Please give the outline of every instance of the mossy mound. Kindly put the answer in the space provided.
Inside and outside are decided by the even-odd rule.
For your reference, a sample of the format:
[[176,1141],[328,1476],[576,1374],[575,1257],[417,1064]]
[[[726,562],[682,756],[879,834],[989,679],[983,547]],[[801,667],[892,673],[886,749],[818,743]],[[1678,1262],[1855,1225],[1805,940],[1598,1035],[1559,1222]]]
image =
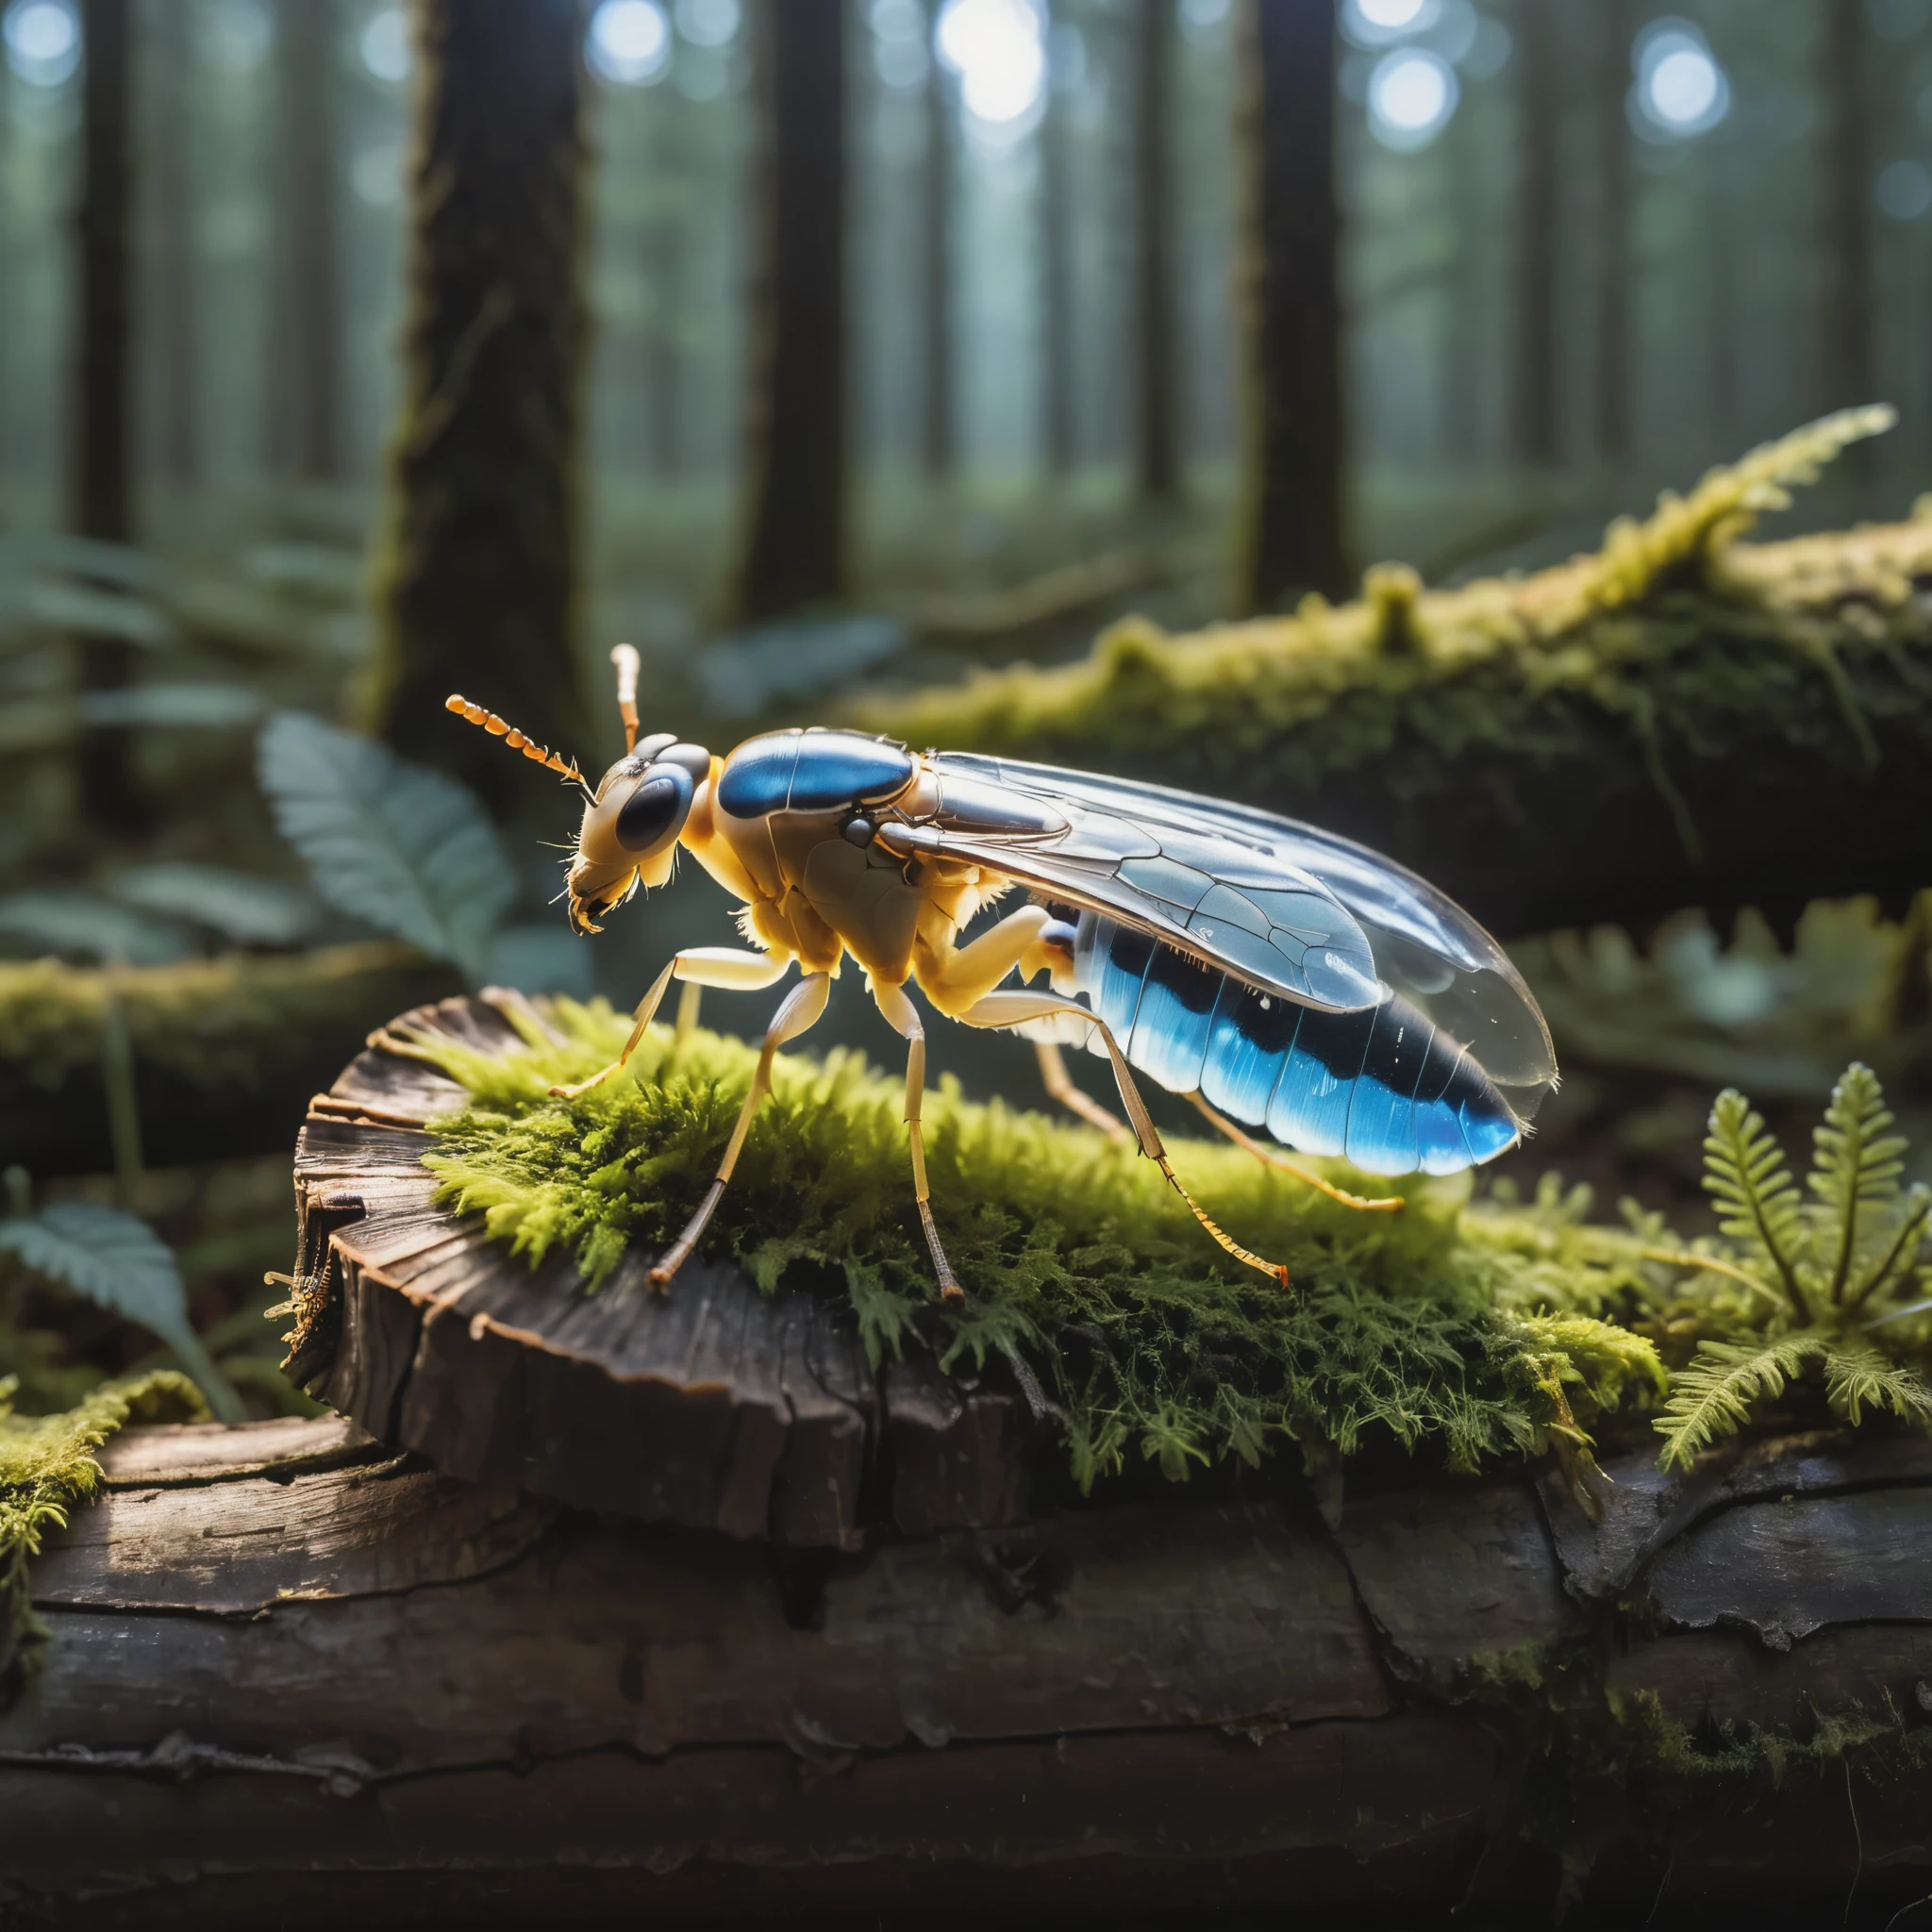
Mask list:
[[[784,1056],[706,1247],[737,1259],[766,1292],[784,1279],[850,1302],[872,1358],[928,1347],[947,1368],[1004,1354],[1035,1372],[1060,1411],[1074,1473],[1082,1484],[1144,1457],[1174,1477],[1231,1455],[1254,1463],[1285,1438],[1316,1457],[1350,1453],[1376,1431],[1462,1470],[1496,1456],[1583,1447],[1578,1423],[1661,1378],[1650,1342],[1592,1314],[1639,1298],[1643,1264],[1636,1239],[1587,1226],[1551,1196],[1528,1211],[1472,1203],[1470,1182],[1400,1181],[1401,1211],[1369,1214],[1345,1208],[1222,1144],[1174,1143],[1174,1166],[1219,1222],[1291,1273],[1287,1292],[1229,1259],[1206,1237],[1151,1163],[1089,1128],[962,1097],[951,1082],[928,1097],[925,1121],[934,1211],[967,1297],[957,1308],[938,1303],[913,1200],[900,1084],[845,1052],[821,1062]],[[627,1028],[608,1008],[557,1001],[550,1013],[559,1036],[496,1058],[439,1042],[425,1053],[470,1091],[470,1107],[435,1124],[441,1149],[426,1157],[451,1207],[487,1212],[489,1229],[535,1263],[559,1247],[576,1257],[593,1293],[629,1243],[666,1242],[703,1194],[751,1077],[755,1050],[730,1037],[653,1028],[633,1061],[635,1072],[566,1103],[547,1092],[611,1059]]]

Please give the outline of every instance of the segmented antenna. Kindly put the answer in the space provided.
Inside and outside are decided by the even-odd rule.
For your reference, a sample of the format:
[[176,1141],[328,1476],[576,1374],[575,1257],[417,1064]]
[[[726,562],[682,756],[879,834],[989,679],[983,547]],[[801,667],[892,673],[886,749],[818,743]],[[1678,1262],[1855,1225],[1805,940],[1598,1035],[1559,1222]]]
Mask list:
[[509,748],[522,751],[524,755],[582,786],[586,781],[574,761],[566,762],[550,750],[538,744],[496,714],[457,693],[446,699],[446,709],[481,727],[493,736],[503,738]]
[[627,643],[620,643],[610,651],[610,660],[616,668],[618,703],[625,729],[627,755],[634,747],[640,726],[636,696],[641,659],[635,648]]

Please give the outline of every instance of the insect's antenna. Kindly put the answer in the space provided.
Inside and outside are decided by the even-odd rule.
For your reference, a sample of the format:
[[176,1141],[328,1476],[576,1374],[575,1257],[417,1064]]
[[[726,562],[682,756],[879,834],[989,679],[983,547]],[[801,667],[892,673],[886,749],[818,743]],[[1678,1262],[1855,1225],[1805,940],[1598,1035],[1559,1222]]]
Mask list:
[[610,651],[610,660],[617,670],[617,699],[625,730],[627,755],[634,747],[639,728],[636,695],[640,666],[639,653],[629,643],[620,643]]
[[524,755],[584,787],[585,779],[574,761],[566,762],[547,748],[540,746],[499,716],[458,694],[452,694],[446,701],[445,708],[494,736],[503,738],[509,748],[522,751]]

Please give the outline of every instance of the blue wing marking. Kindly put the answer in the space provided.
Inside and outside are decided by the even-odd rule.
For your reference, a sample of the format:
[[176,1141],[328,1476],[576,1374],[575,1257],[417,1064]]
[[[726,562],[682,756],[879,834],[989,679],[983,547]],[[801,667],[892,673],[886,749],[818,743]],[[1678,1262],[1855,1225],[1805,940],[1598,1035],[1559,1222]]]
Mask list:
[[1200,1088],[1203,1098],[1225,1115],[1252,1125],[1265,1125],[1272,1099],[1307,1008],[1283,997],[1257,992],[1232,976],[1224,976],[1211,1021]]
[[1186,1094],[1197,1090],[1208,1043],[1211,1020],[1225,975],[1169,948],[1158,948],[1146,974],[1127,1054],[1131,1062],[1170,1091]]
[[1287,1066],[1268,1109],[1267,1129],[1276,1140],[1310,1155],[1341,1155],[1346,1147],[1348,1116],[1357,1080],[1376,1018],[1375,1010],[1334,1014],[1311,1008],[1306,1012]]
[[1413,1172],[1420,1161],[1413,1099],[1436,1029],[1407,1002],[1392,996],[1377,1011],[1350,1109],[1345,1148],[1348,1159],[1367,1172],[1392,1175]]

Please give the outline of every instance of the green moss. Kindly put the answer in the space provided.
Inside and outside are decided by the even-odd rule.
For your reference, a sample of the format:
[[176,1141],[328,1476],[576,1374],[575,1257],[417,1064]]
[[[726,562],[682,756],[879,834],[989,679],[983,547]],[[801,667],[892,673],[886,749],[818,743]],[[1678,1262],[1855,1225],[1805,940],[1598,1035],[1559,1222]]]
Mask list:
[[1683,846],[1695,857],[1701,834],[1674,775],[1674,761],[1713,758],[1746,737],[1819,750],[1857,771],[1876,759],[1874,722],[1923,718],[1923,668],[1902,660],[1932,641],[1913,583],[1932,570],[1932,514],[1894,527],[1769,547],[1734,541],[1848,442],[1890,425],[1890,411],[1867,408],[1832,416],[1709,475],[1687,498],[1666,494],[1649,519],[1613,524],[1600,552],[1537,574],[1430,591],[1401,565],[1370,570],[1360,601],[1336,608],[1310,596],[1297,612],[1169,638],[1138,618],[1114,625],[1077,664],[982,674],[961,685],[857,702],[852,721],[918,744],[967,748],[1146,775],[1279,805],[1310,800],[1363,773],[1392,805],[1468,800],[1471,760],[1481,764],[1497,826],[1522,831],[1527,808],[1511,785],[1554,776],[1578,791],[1591,772],[1616,779],[1633,763],[1669,805]]
[[[936,1217],[967,1295],[958,1309],[938,1305],[914,1208],[900,1084],[837,1052],[821,1063],[783,1056],[707,1247],[736,1258],[766,1291],[786,1278],[849,1300],[874,1364],[909,1347],[930,1348],[946,1367],[1008,1354],[1034,1368],[1062,1411],[1071,1463],[1082,1484],[1144,1457],[1175,1477],[1232,1455],[1253,1462],[1285,1438],[1317,1455],[1351,1453],[1375,1431],[1467,1470],[1494,1456],[1585,1444],[1578,1423],[1659,1377],[1651,1345],[1588,1315],[1638,1293],[1644,1274],[1633,1237],[1581,1226],[1573,1212],[1472,1208],[1469,1184],[1404,1180],[1399,1214],[1351,1211],[1224,1145],[1176,1143],[1174,1164],[1208,1210],[1246,1243],[1291,1269],[1289,1292],[1220,1253],[1147,1160],[1087,1128],[963,1098],[950,1082],[927,1098],[927,1155]],[[698,1031],[681,1046],[654,1027],[625,1078],[564,1103],[546,1091],[608,1061],[626,1028],[607,1008],[558,1001],[552,1014],[564,1038],[495,1059],[442,1045],[429,1051],[474,1096],[469,1108],[436,1124],[441,1149],[426,1158],[450,1206],[485,1212],[490,1230],[534,1264],[555,1249],[575,1256],[593,1292],[629,1243],[660,1244],[677,1230],[704,1191],[748,1084],[755,1056],[743,1042]]]
[[161,1371],[98,1388],[63,1414],[22,1417],[12,1413],[13,1379],[0,1377],[0,1696],[33,1669],[44,1632],[31,1610],[27,1566],[48,1530],[64,1526],[72,1510],[92,1501],[98,1492],[101,1470],[92,1452],[129,1422],[207,1417],[207,1407],[194,1384],[179,1373]]

